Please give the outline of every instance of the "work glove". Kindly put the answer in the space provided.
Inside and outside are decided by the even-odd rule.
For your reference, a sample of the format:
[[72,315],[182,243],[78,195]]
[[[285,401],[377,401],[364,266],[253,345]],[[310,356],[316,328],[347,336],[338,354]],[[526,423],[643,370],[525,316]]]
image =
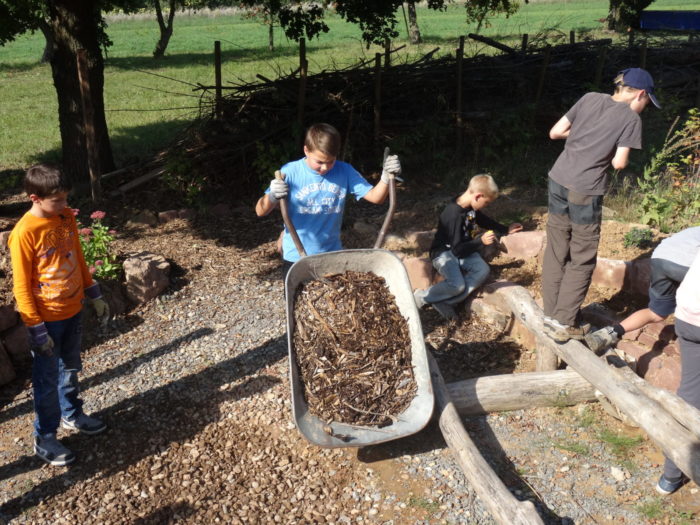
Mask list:
[[383,168],[381,176],[381,182],[389,185],[389,180],[393,178],[397,178],[401,173],[401,167],[399,159],[397,155],[388,155],[384,161]]
[[104,325],[108,322],[110,314],[109,306],[102,296],[99,284],[95,283],[84,290],[86,296],[90,301],[94,309],[99,322]]
[[47,330],[45,323],[41,322],[41,323],[28,327],[30,346],[33,351],[47,357],[53,356],[53,351],[54,343]]
[[288,193],[289,189],[288,184],[283,180],[273,179],[270,184],[270,191],[268,194],[269,199],[273,204],[286,197]]

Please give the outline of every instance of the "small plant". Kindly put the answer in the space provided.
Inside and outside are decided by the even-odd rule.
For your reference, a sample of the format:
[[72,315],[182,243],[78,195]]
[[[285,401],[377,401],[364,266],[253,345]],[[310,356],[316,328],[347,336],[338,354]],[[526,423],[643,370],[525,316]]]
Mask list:
[[660,517],[663,513],[663,506],[660,498],[653,498],[655,499],[648,500],[637,506],[636,507],[636,511],[640,514],[644,516],[649,519],[655,519]]
[[437,502],[428,500],[428,499],[420,497],[411,496],[407,504],[413,507],[418,507],[423,509],[430,513],[434,513],[439,509],[439,505]]
[[584,456],[588,455],[589,451],[588,447],[582,444],[574,442],[552,442],[553,446],[559,449],[571,452],[575,454]]
[[634,227],[624,235],[624,239],[623,243],[625,247],[631,247],[646,248],[650,247],[653,238],[653,234],[651,230],[647,228],[638,228]]
[[[112,248],[112,244],[115,238],[116,231],[108,228],[102,221],[106,216],[106,212],[97,210],[90,215],[91,223],[90,227],[85,227],[78,221],[80,241],[83,254],[91,274],[98,278],[105,279],[116,279],[120,272],[122,266],[118,262]],[[79,210],[73,210],[76,215]]]
[[643,441],[643,437],[632,437],[622,436],[606,429],[601,431],[598,437],[603,441],[609,444],[612,448],[613,453],[618,456],[627,456],[632,448],[636,447],[638,445]]
[[585,406],[584,408],[577,418],[577,423],[578,427],[585,428],[589,427],[593,425],[596,419],[595,415],[591,409]]
[[676,522],[679,525],[689,525],[695,522],[696,515],[692,512],[683,511],[679,511]]
[[188,158],[183,155],[176,154],[169,157],[166,165],[166,169],[161,178],[167,187],[181,195],[186,205],[192,207],[196,207],[200,204],[201,198],[206,182],[205,178],[197,172]]

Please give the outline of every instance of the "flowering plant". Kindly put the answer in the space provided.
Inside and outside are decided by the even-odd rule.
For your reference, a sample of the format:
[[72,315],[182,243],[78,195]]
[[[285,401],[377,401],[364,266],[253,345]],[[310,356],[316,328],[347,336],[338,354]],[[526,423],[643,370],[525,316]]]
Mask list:
[[118,262],[111,246],[115,238],[116,231],[108,228],[102,221],[106,216],[106,212],[102,211],[95,211],[90,215],[91,223],[90,227],[85,227],[78,221],[80,241],[83,254],[91,274],[98,278],[111,279],[117,278],[122,266]]

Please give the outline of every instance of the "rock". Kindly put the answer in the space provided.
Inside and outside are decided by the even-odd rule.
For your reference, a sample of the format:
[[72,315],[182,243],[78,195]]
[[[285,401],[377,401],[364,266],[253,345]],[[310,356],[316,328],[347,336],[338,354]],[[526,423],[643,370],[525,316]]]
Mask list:
[[23,367],[28,365],[32,360],[29,343],[28,333],[23,323],[19,323],[2,333],[2,342],[10,358],[16,367]]
[[421,252],[426,252],[429,250],[434,238],[436,231],[434,228],[433,230],[421,231],[411,231],[406,234],[406,241],[415,249]]
[[14,366],[3,345],[0,342],[0,386],[8,383],[15,379],[16,375]]
[[18,320],[18,314],[11,305],[0,306],[0,332],[2,332],[17,324]]
[[178,210],[169,210],[163,211],[158,213],[158,223],[165,223],[170,222],[179,218],[179,214]]
[[433,268],[430,259],[426,258],[409,257],[402,260],[408,274],[412,289],[425,289],[431,286],[433,278]]
[[382,248],[388,250],[394,251],[398,251],[407,248],[408,246],[406,239],[398,235],[394,234],[389,234],[385,237]]
[[0,254],[3,253],[9,254],[9,248],[7,244],[11,231],[12,230],[6,230],[8,231],[4,231],[0,232]]
[[506,253],[510,256],[516,258],[521,258],[525,259],[537,256],[543,249],[546,237],[546,233],[540,230],[538,231],[522,231],[501,237],[501,243],[507,249]]
[[178,218],[186,220],[192,220],[195,218],[196,214],[195,210],[187,208],[188,209],[182,209],[178,210]]
[[602,206],[602,218],[603,220],[607,220],[612,219],[617,216],[617,212],[614,210],[605,206]]
[[604,287],[614,290],[622,290],[624,285],[628,262],[623,261],[598,257],[592,278],[592,283]]
[[169,285],[169,281],[170,265],[163,256],[154,254],[149,252],[142,252],[128,256],[123,264],[126,280],[127,295],[130,300],[138,304],[144,303],[155,297]]
[[[226,203],[220,203],[211,207],[210,212],[214,216],[223,218],[228,216],[231,214],[231,210],[230,206]],[[248,206],[245,210],[247,211]]]
[[611,473],[614,479],[619,482],[623,481],[626,479],[624,470],[621,469],[617,467],[613,466],[612,468],[611,466]]
[[148,210],[143,210],[130,219],[127,223],[127,227],[137,227],[150,226],[152,227],[158,225],[158,218],[155,213]]
[[357,233],[364,234],[371,234],[373,235],[377,233],[376,227],[362,220],[358,220],[353,224],[353,228]]

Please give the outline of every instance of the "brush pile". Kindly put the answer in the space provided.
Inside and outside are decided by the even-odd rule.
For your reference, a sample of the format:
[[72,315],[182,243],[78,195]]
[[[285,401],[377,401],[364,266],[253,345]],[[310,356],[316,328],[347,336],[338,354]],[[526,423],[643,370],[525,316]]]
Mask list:
[[293,338],[293,345],[307,404],[311,413],[327,423],[340,422],[348,424],[380,427],[389,425],[407,408],[416,394],[416,385],[412,369],[411,344],[407,322],[400,312],[383,278],[371,273],[350,271],[345,273],[326,276],[303,284],[296,293],[294,309],[295,327]]

